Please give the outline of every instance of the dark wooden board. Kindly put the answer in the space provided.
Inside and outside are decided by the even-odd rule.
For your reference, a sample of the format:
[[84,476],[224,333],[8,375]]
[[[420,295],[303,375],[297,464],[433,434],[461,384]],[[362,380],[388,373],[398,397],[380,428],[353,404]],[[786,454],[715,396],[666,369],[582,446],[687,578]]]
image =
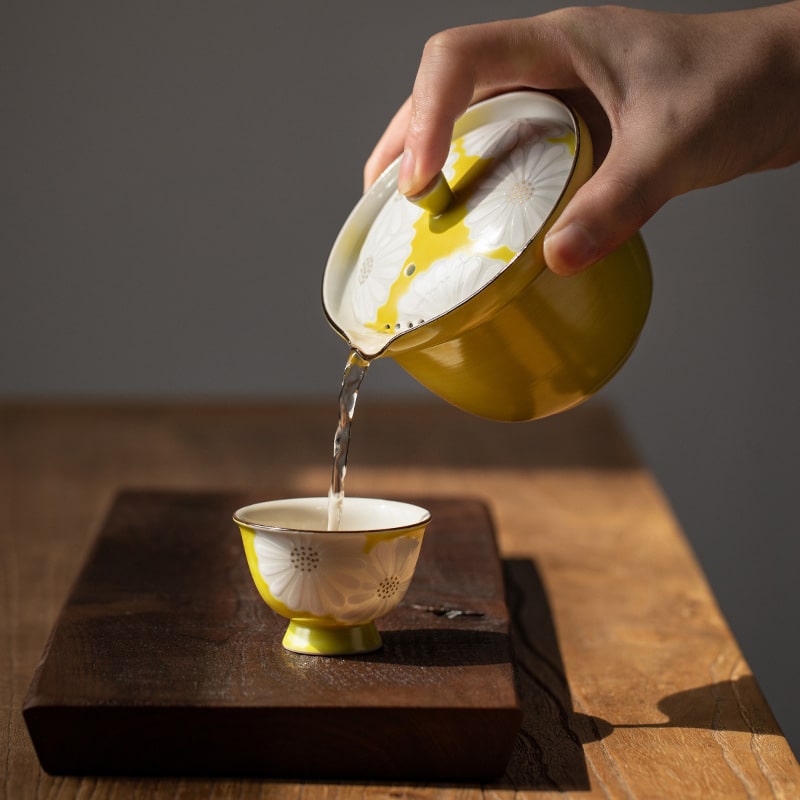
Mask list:
[[[436,780],[486,780],[503,774],[522,719],[515,689],[507,607],[491,519],[484,505],[472,499],[416,499],[433,512],[414,579],[403,603],[378,624],[385,646],[374,654],[344,658],[305,656],[284,651],[280,643],[286,623],[260,600],[247,569],[241,539],[230,517],[238,506],[260,499],[230,494],[129,491],[118,496],[48,642],[24,703],[25,721],[43,768],[54,774],[205,775],[251,775],[285,777]],[[472,614],[442,614],[447,608]]]

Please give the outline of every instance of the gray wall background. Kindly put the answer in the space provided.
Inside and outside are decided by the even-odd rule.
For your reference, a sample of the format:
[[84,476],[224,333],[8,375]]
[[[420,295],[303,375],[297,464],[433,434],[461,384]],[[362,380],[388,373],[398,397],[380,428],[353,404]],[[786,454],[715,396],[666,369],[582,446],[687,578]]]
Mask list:
[[[392,113],[409,92],[423,43],[435,31],[452,25],[539,13],[559,5],[552,2],[294,2],[276,8],[264,2],[3,2],[0,18],[0,398],[196,397],[201,398],[324,397],[333,401],[343,367],[345,348],[324,323],[319,298],[320,274],[336,232],[360,194],[362,165]],[[672,201],[645,229],[657,282],[651,316],[635,356],[602,396],[617,407],[642,456],[668,494],[745,654],[796,751],[800,750],[800,645],[796,575],[800,550],[795,500],[799,469],[797,304],[800,294],[797,236],[799,167],[754,176]],[[370,393],[415,394],[421,390],[388,362],[370,376]],[[661,10],[712,11],[757,5],[729,0],[649,1],[639,5]]]

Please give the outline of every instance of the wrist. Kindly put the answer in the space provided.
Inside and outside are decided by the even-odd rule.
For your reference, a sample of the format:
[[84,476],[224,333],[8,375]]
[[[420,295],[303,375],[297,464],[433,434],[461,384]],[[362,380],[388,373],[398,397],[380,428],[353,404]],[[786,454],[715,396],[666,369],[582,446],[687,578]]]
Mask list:
[[795,101],[800,95],[800,0],[794,0],[783,4],[757,9],[752,12],[759,16],[753,21],[763,32],[761,41],[757,42],[764,55],[761,77],[766,95],[775,98],[775,102],[767,112],[772,116],[772,120],[764,120],[764,127],[775,131],[774,152],[767,157],[760,168],[765,169],[784,167],[800,161],[800,105]]

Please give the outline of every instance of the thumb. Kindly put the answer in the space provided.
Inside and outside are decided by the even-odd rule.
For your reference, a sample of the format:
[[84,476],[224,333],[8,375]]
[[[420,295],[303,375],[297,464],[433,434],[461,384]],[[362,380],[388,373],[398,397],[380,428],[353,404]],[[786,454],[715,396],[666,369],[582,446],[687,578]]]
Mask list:
[[659,168],[658,159],[641,145],[631,147],[621,139],[612,145],[605,159],[594,175],[576,193],[547,235],[544,242],[544,254],[547,265],[557,275],[571,275],[581,271],[607,256],[638,231],[671,196],[670,182],[664,169]]

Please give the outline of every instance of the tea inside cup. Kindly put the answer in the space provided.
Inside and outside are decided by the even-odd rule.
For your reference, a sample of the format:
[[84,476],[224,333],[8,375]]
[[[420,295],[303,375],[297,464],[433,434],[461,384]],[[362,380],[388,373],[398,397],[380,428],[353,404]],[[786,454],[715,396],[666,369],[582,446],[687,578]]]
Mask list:
[[325,655],[347,655],[378,650],[382,643],[374,621],[389,612],[402,600],[412,579],[430,514],[426,509],[404,502],[364,498],[344,497],[339,530],[327,531],[328,497],[274,500],[250,505],[235,511],[234,520],[240,529],[248,565],[255,584],[262,598],[275,612],[290,620],[282,642],[285,648],[298,653]]

